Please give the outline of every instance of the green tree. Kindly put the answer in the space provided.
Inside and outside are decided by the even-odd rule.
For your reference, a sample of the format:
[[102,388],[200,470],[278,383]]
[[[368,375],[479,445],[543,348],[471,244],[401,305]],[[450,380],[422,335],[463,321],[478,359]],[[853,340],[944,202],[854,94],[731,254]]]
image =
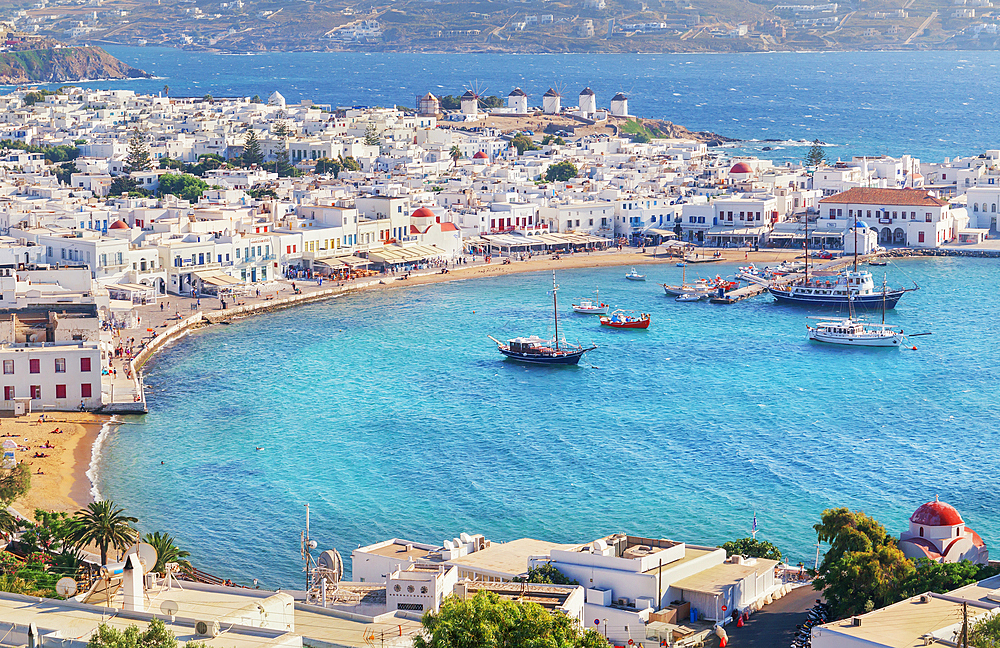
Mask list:
[[542,145],[548,145],[553,143],[557,145],[565,145],[566,143],[564,139],[559,136],[555,136],[551,134],[545,134],[542,139]]
[[70,520],[68,514],[64,512],[50,512],[37,508],[34,512],[35,524],[28,524],[21,538],[21,542],[28,546],[33,552],[54,553],[61,552],[67,548],[70,531]]
[[259,166],[263,164],[264,157],[260,143],[254,130],[249,128],[244,139],[244,148],[241,158],[242,166],[249,167],[255,164]]
[[812,146],[808,152],[806,158],[806,162],[807,166],[816,167],[823,163],[826,157],[822,147],[818,139],[814,141]]
[[61,184],[71,185],[71,176],[75,173],[80,173],[74,162],[70,161],[61,164],[54,170],[54,174]]
[[565,160],[549,167],[544,175],[547,182],[565,182],[578,176],[578,169],[572,162]]
[[[144,632],[135,625],[130,625],[123,631],[102,623],[91,637],[88,643],[88,648],[177,648],[179,644],[172,632],[168,629],[163,621],[154,617]],[[204,645],[188,641],[185,648],[195,648]]]
[[342,166],[342,169],[349,171],[360,171],[361,169],[360,165],[357,161],[353,156],[349,156],[345,157],[341,156],[340,155],[339,160]]
[[453,168],[457,168],[457,162],[461,159],[462,155],[461,149],[458,145],[454,145],[450,148],[449,155],[452,160],[453,164]]
[[107,564],[107,554],[110,546],[120,551],[125,549],[136,540],[137,534],[130,524],[137,522],[137,518],[124,515],[124,510],[116,507],[114,502],[106,500],[91,503],[85,508],[78,511],[72,518],[69,537],[79,548],[91,543],[96,544],[100,550],[101,564]]
[[365,140],[365,145],[376,146],[381,146],[381,139],[374,123],[369,121],[366,127]]
[[250,102],[252,104],[259,104],[263,103],[261,98],[260,97],[260,96],[255,94],[251,99]]
[[177,563],[183,567],[188,568],[192,567],[187,559],[190,555],[189,551],[182,550],[177,547],[173,538],[169,534],[158,532],[154,533],[148,533],[143,536],[143,542],[153,546],[157,553],[157,562],[151,571],[155,571],[162,574],[165,570],[166,563]]
[[159,158],[159,167],[162,169],[174,169],[183,171],[187,166],[182,160],[176,159],[172,159],[168,157]]
[[109,188],[109,195],[115,196],[120,195],[129,195],[144,196],[149,195],[147,191],[139,187],[135,180],[128,176],[122,175],[114,178]]
[[519,155],[523,155],[525,151],[539,150],[540,148],[535,142],[522,133],[519,133],[511,140],[511,144],[517,148]]
[[973,623],[969,630],[968,645],[978,648],[1000,648],[1000,615],[993,614]]
[[608,645],[604,637],[592,630],[581,630],[578,621],[562,614],[552,614],[536,603],[506,600],[491,592],[480,592],[470,599],[463,600],[456,596],[447,597],[438,613],[426,612],[422,619],[423,633],[413,639],[414,648],[540,648],[544,647],[563,648],[604,648]]
[[284,121],[278,121],[275,126],[273,132],[275,136],[285,140],[291,133],[287,125]]
[[341,163],[336,160],[331,160],[327,158],[322,158],[317,160],[315,166],[315,172],[321,174],[332,174],[336,178],[338,177],[342,167]]
[[928,592],[945,593],[966,585],[985,579],[1000,573],[1000,566],[982,565],[973,563],[969,561],[961,561],[954,563],[943,563],[923,558],[914,561],[914,570],[901,584],[897,599],[900,600]]
[[204,102],[213,103],[214,101],[214,97],[210,94],[205,94],[202,99]]
[[773,544],[767,541],[757,540],[751,537],[745,537],[737,540],[724,543],[721,547],[727,551],[727,558],[736,555],[774,560],[781,560],[782,555],[779,549]]
[[164,97],[168,97],[169,95],[169,90],[170,90],[168,85],[164,85],[162,92]]
[[274,170],[278,175],[280,177],[298,177],[302,172],[289,162],[289,158],[288,151],[283,148],[278,151],[275,157]]
[[161,174],[159,182],[159,191],[160,195],[172,194],[191,203],[196,203],[203,192],[209,189],[209,185],[201,179],[193,175],[185,174],[171,174]]
[[227,164],[225,159],[216,154],[203,154],[199,156],[199,160],[197,164],[184,166],[184,172],[201,177],[205,176],[208,171],[220,168]]
[[146,171],[152,169],[153,164],[150,155],[148,146],[146,142],[144,134],[136,128],[129,139],[128,144],[124,168],[126,173],[130,173],[138,171]]
[[822,591],[831,608],[832,618],[839,618],[867,612],[898,601],[901,585],[914,571],[913,563],[908,560],[882,525],[862,512],[852,512],[846,508],[824,510],[821,523],[813,525],[819,541],[828,543],[830,547],[818,569],[813,584],[814,588]]
[[544,584],[575,585],[580,585],[577,581],[569,578],[549,562],[544,564],[529,569],[527,573],[527,577],[516,577],[512,579],[515,582],[522,582]]
[[0,508],[6,509],[11,503],[26,493],[30,490],[31,480],[31,475],[30,470],[26,464],[19,464],[12,469],[0,469]]

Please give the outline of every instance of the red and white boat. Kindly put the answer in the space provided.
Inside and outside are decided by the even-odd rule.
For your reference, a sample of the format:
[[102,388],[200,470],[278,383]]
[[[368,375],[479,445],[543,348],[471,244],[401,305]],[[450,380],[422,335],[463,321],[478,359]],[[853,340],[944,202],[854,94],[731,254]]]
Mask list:
[[641,329],[648,329],[650,322],[650,315],[645,313],[637,315],[631,315],[622,310],[616,310],[608,316],[601,316],[600,321],[601,325],[616,328]]

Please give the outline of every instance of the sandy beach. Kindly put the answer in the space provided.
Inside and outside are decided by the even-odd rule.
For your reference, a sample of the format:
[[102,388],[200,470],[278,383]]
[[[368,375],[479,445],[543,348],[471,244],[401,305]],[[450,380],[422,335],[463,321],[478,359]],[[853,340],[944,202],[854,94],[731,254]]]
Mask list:
[[[86,413],[46,413],[44,423],[38,423],[38,413],[17,418],[0,419],[0,439],[14,439],[19,446],[16,457],[21,462],[29,466],[31,473],[31,488],[27,494],[14,502],[13,509],[31,519],[36,508],[53,511],[74,512],[91,501],[91,485],[86,473],[90,465],[92,448],[102,426],[110,417]],[[36,453],[48,456],[35,458]]]

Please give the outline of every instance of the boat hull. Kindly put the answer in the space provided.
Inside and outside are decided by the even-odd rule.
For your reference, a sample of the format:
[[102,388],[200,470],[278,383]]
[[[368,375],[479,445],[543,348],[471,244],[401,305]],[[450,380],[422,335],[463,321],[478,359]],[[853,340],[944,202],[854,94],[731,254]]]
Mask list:
[[582,314],[595,315],[608,315],[611,306],[606,306],[598,308],[592,308],[582,307],[574,305],[573,308],[574,312]]
[[[847,295],[813,295],[793,292],[772,288],[767,289],[778,303],[807,306],[840,307],[844,308],[848,307],[850,300]],[[884,293],[875,293],[867,295],[853,295],[853,304],[855,309],[878,310],[883,307],[883,302],[886,309],[893,309],[906,291],[898,290]]]
[[638,276],[626,275],[625,279],[632,281],[646,281],[646,276],[644,275]]
[[553,355],[527,354],[514,352],[500,348],[498,350],[507,358],[513,361],[529,364],[544,365],[577,365],[582,357],[586,350],[566,352],[559,355]]
[[835,345],[869,347],[897,347],[902,346],[903,334],[896,334],[889,336],[868,337],[864,336],[860,337],[830,337],[814,331],[810,332],[809,339],[816,342]]
[[606,318],[601,318],[601,325],[614,328],[629,329],[647,329],[650,323],[650,319],[646,319],[632,322],[614,322]]

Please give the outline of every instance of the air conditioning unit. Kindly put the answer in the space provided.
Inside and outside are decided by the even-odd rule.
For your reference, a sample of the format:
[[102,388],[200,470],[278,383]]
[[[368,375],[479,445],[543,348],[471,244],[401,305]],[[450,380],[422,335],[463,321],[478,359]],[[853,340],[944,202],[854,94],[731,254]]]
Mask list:
[[208,621],[196,621],[194,629],[196,635],[206,637],[217,637],[220,633],[220,625],[217,620],[210,620]]
[[853,617],[852,620],[852,625],[855,627],[860,627],[862,624],[862,618],[860,617]]
[[919,599],[920,603],[930,603],[932,597],[928,594],[922,594]]

